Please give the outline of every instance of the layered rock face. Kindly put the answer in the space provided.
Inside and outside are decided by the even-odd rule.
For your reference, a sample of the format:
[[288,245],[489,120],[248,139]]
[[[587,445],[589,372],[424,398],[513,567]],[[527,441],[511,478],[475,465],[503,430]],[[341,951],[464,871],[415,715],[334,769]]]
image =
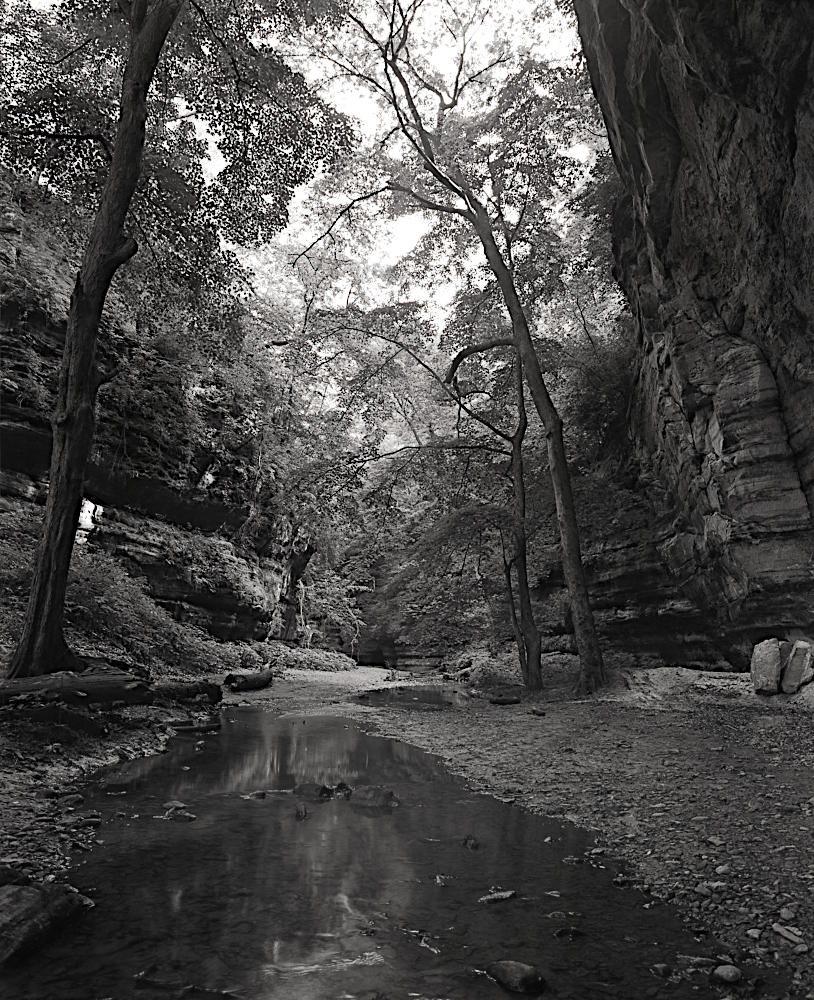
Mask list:
[[625,192],[617,210],[614,229],[617,277],[629,298],[639,332],[638,374],[631,424],[635,448],[660,514],[672,518],[671,530],[657,540],[659,554],[680,593],[718,621],[729,660],[747,666],[752,639],[814,630],[814,287],[810,278],[814,250],[814,6],[793,0],[575,0],[582,42]]

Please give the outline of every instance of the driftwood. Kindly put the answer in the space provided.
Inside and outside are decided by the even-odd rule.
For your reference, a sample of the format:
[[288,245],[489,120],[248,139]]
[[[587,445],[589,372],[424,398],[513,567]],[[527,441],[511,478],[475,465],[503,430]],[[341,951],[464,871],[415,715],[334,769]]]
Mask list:
[[222,691],[218,684],[207,681],[181,682],[162,682],[152,686],[128,673],[121,671],[89,671],[84,673],[60,672],[36,677],[11,679],[0,682],[0,705],[8,704],[15,697],[27,695],[47,701],[57,701],[75,705],[121,702],[129,704],[152,704],[156,698],[171,700],[190,700],[200,695],[206,695],[211,704],[222,700]]
[[264,670],[247,673],[229,673],[224,679],[223,684],[233,692],[264,689],[271,685],[273,680],[273,673],[271,669]]
[[69,887],[50,883],[49,885],[7,885],[0,888],[0,964],[36,945],[54,927],[68,918],[84,906],[92,906],[91,902]]
[[109,703],[120,701],[130,704],[150,704],[154,697],[153,692],[145,682],[124,671],[91,671],[84,673],[64,671],[35,677],[8,679],[0,682],[0,705],[8,703],[11,699],[20,695],[32,695],[76,705],[83,705],[91,703]]

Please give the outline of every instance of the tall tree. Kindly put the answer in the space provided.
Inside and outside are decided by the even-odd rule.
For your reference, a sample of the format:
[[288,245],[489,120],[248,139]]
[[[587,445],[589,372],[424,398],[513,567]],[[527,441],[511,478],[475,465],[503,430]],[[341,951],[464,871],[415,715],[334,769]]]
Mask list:
[[[581,665],[578,689],[587,694],[604,683],[604,667],[588,594],[561,419],[546,382],[534,342],[524,291],[552,265],[546,253],[554,241],[550,224],[558,149],[569,142],[561,127],[569,108],[581,101],[574,70],[551,68],[528,55],[520,59],[496,29],[493,14],[485,4],[390,0],[348,15],[349,30],[322,48],[326,58],[346,76],[362,84],[377,98],[385,123],[361,172],[370,187],[353,202],[389,191],[397,201],[443,218],[453,239],[474,234],[497,285],[511,324],[511,336],[535,406],[544,427],[560,537],[562,562]],[[487,33],[492,41],[484,47],[477,42]]]
[[[26,4],[14,4],[9,21],[19,14],[26,32],[38,30],[45,54],[38,71],[37,54],[28,45],[21,74],[4,74],[3,113],[0,141],[12,162],[25,167],[56,191],[69,190],[86,212],[88,198],[97,199],[70,304],[55,410],[48,500],[26,618],[9,670],[10,676],[36,675],[79,665],[63,636],[63,605],[86,468],[94,437],[96,395],[104,379],[96,359],[97,338],[107,296],[116,273],[139,249],[131,228],[149,233],[150,220],[174,232],[177,255],[191,265],[196,237],[203,231],[215,247],[222,237],[239,242],[261,241],[286,221],[286,206],[294,188],[343,142],[336,115],[314,102],[301,78],[287,70],[272,46],[274,32],[306,18],[302,8],[259,2],[236,5],[215,0],[122,0],[113,8],[97,0],[71,0],[55,9],[33,12]],[[176,123],[189,114],[206,124],[224,162],[209,185],[204,183],[194,132],[187,122],[180,151]],[[146,210],[140,220],[133,215],[134,201]],[[94,151],[85,170],[83,150]]]

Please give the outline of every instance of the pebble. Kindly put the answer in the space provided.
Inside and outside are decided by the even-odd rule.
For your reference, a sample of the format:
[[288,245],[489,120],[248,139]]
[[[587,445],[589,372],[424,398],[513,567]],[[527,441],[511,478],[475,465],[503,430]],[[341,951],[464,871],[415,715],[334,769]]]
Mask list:
[[787,907],[783,907],[779,913],[780,919],[784,921],[790,921],[794,919],[796,914],[794,909]]
[[732,983],[736,983],[740,981],[742,977],[740,969],[733,965],[720,965],[715,968],[712,973],[713,978],[721,982]]

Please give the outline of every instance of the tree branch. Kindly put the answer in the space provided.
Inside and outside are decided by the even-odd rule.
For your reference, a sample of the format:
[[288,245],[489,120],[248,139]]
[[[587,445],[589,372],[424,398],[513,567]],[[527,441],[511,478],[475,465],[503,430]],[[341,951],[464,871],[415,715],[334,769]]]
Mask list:
[[443,379],[444,383],[451,384],[460,365],[466,358],[478,353],[481,353],[495,349],[499,347],[517,347],[513,338],[497,338],[496,339],[469,346],[459,351],[453,359]]
[[389,190],[389,185],[386,185],[371,192],[358,196],[345,205],[327,229],[324,231],[303,250],[295,256],[291,263],[292,268],[315,247],[330,234],[335,227],[356,205],[373,198]]

